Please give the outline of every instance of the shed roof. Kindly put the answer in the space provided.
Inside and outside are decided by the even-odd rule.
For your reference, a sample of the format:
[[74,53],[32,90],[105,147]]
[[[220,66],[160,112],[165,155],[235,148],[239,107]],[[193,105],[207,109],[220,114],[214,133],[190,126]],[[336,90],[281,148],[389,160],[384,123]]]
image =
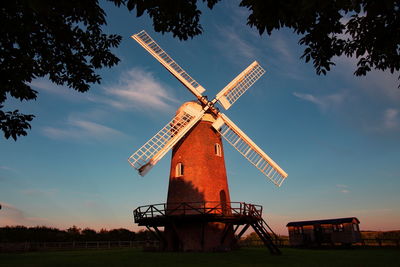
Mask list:
[[354,222],[359,224],[361,222],[355,217],[349,217],[345,218],[327,219],[320,220],[302,221],[293,222],[289,222],[286,226],[303,226],[307,225],[326,224],[332,224],[349,223]]

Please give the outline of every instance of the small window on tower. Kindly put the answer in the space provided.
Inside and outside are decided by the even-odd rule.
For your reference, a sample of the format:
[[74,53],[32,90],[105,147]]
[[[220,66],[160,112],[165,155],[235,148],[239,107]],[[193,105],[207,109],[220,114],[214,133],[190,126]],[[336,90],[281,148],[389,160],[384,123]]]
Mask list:
[[218,156],[222,156],[221,148],[220,144],[216,143],[215,146],[215,154]]
[[178,163],[176,166],[176,177],[178,177],[183,176],[184,172],[184,167],[182,163]]

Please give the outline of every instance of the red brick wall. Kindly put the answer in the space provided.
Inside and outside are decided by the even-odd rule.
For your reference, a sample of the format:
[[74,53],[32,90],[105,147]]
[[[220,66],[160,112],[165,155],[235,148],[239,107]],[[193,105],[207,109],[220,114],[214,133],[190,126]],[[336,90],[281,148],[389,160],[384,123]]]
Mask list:
[[[230,198],[227,179],[222,142],[221,137],[211,126],[212,123],[207,121],[201,121],[173,148],[170,173],[170,180],[168,192],[168,203],[187,202],[220,201],[220,191],[224,189],[226,196],[226,201],[230,203]],[[176,165],[181,162],[184,167],[184,175],[180,177],[176,177]],[[215,155],[215,143],[221,144],[222,152],[222,156]]]
[[[200,121],[173,149],[172,154],[170,175],[167,204],[169,209],[173,209],[178,206],[171,203],[215,201],[216,203],[208,204],[207,207],[215,207],[220,201],[220,194],[221,190],[225,190],[226,202],[230,202],[230,198],[227,179],[222,142],[221,137],[214,129],[209,121]],[[222,245],[221,240],[223,235],[225,224],[221,223],[205,223],[200,220],[199,221],[183,222],[175,221],[173,226],[165,226],[165,234],[167,242],[167,250],[200,251],[209,251],[230,249],[230,246],[233,239],[233,227],[229,226],[229,232]],[[184,176],[176,177],[176,165],[181,162],[184,167]],[[215,152],[215,146],[216,143],[220,144],[222,155],[218,157]],[[174,215],[183,211],[173,211]],[[185,211],[186,216],[191,212]]]

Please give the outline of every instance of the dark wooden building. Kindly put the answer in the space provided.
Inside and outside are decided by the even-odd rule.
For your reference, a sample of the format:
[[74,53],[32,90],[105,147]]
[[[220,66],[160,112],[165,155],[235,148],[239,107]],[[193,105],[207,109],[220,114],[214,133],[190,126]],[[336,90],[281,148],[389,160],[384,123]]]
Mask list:
[[289,235],[289,239],[291,246],[311,246],[334,245],[350,245],[353,243],[361,242],[361,236],[359,228],[360,221],[355,217],[351,217],[347,218],[330,219],[306,221],[290,222],[287,224]]

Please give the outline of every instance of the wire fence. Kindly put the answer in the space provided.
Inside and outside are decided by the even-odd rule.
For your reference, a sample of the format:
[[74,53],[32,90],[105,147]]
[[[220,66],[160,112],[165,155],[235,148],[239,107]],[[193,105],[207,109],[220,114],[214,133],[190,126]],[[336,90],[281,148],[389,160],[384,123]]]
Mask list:
[[[0,243],[0,253],[15,252],[45,251],[70,250],[97,249],[106,249],[129,248],[147,249],[151,250],[153,248],[159,247],[159,241],[147,240],[149,241],[93,241],[59,242],[6,242]],[[382,239],[379,238],[375,239],[364,239],[360,242],[351,244],[354,247],[367,247],[396,248],[400,248],[400,239]],[[239,247],[265,247],[263,241],[259,240],[239,240]],[[277,241],[277,247],[290,247],[290,241],[286,238],[279,238]],[[339,246],[342,244],[333,244]]]
[[159,241],[148,240],[150,241],[86,241],[64,242],[6,242],[0,243],[0,252],[17,252],[40,251],[62,250],[89,249],[103,249],[126,248],[135,248],[158,247]]
[[[353,243],[350,245],[353,247],[389,247],[400,248],[400,239],[386,239],[377,238],[373,239],[362,239],[361,242]],[[263,247],[264,245],[263,241],[259,240],[240,240],[238,244],[242,247]],[[275,244],[279,247],[291,247],[290,242],[288,238],[278,238]],[[342,246],[342,244],[340,243],[326,243],[325,246]]]

